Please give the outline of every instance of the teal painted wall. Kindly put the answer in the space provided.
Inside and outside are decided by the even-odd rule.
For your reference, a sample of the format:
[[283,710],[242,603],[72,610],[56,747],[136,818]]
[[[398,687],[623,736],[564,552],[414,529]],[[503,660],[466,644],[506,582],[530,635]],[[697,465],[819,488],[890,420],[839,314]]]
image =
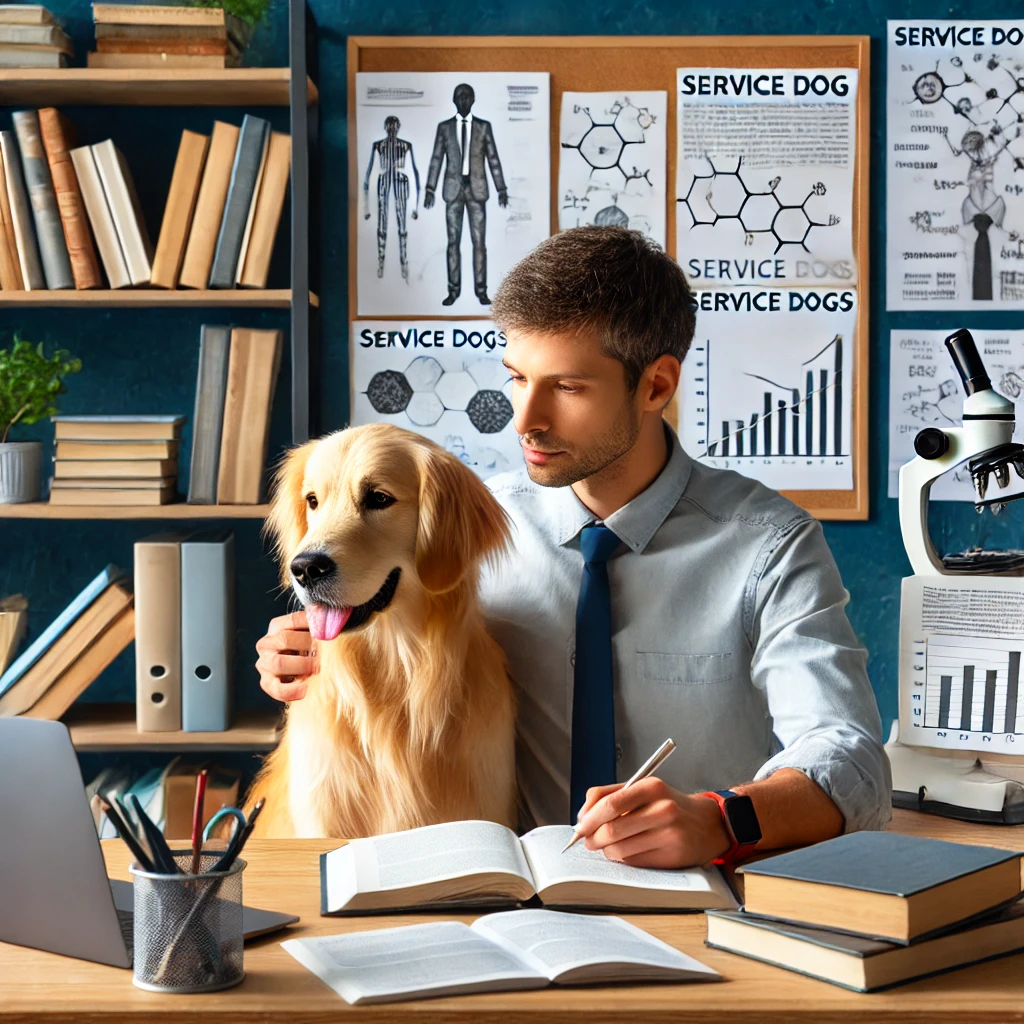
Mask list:
[[[828,0],[802,0],[782,6],[727,0],[708,5],[682,5],[673,0],[580,4],[572,0],[526,0],[518,4],[484,0],[462,6],[434,0],[401,0],[388,6],[311,0],[319,25],[320,153],[322,208],[313,215],[319,221],[323,340],[320,420],[325,431],[345,425],[347,413],[346,35],[431,34],[730,34],[740,27],[749,34],[869,34],[872,38],[870,458],[871,514],[867,523],[826,523],[825,531],[851,596],[848,614],[870,653],[869,670],[885,723],[895,717],[899,579],[909,572],[899,535],[895,501],[885,497],[886,482],[889,330],[896,328],[1017,327],[1024,325],[1020,314],[887,314],[884,309],[884,156],[885,20],[890,17],[995,18],[1012,16],[1014,5],[983,1],[936,6],[920,2],[835,3]],[[191,412],[200,323],[226,321],[191,311],[4,311],[0,315],[0,346],[18,329],[30,338],[69,348],[86,364],[63,401],[63,412]],[[35,635],[107,560],[130,568],[133,542],[155,528],[146,523],[4,520],[0,522],[0,593],[24,591],[31,602],[31,635]],[[214,115],[237,120],[238,111],[114,108],[66,109],[88,143],[112,136],[125,153],[137,179],[151,232],[157,232],[180,129],[207,130]],[[253,646],[269,618],[285,609],[256,523],[235,525],[239,563],[239,594],[237,694],[240,706],[268,706],[252,668]],[[933,508],[933,535],[941,550],[959,550],[969,545],[1020,546],[1021,510],[997,519],[976,516],[972,507],[941,503]],[[254,38],[249,64],[275,65],[287,62],[284,0],[274,0],[269,16]],[[131,699],[134,689],[132,655],[128,650],[89,691],[88,700]],[[53,1],[52,7],[74,36],[82,62],[92,40],[89,3]],[[275,450],[287,443],[287,377],[279,385],[272,435]],[[287,327],[286,313],[237,314],[234,323]],[[274,273],[282,283],[286,270],[280,245]],[[284,110],[260,111],[284,128]],[[9,111],[2,110],[0,127],[9,128]],[[35,436],[49,437],[52,427],[39,427]]]

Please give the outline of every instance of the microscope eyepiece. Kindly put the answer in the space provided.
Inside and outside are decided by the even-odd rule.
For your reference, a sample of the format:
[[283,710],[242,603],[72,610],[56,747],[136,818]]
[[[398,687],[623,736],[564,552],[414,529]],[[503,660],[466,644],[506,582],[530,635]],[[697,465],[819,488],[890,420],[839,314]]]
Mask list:
[[945,339],[945,344],[952,360],[961,378],[967,395],[971,396],[978,392],[991,389],[991,382],[969,329],[961,328]]

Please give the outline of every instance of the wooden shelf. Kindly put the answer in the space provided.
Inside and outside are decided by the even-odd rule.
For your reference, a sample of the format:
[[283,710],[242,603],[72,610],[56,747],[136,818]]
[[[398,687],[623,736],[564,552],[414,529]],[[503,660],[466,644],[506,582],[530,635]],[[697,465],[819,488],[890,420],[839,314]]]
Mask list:
[[[0,69],[0,104],[41,106],[52,105],[197,106],[289,106],[290,68],[187,69],[102,69],[92,68],[40,69]],[[307,104],[318,102],[317,87],[307,76]]]
[[[60,290],[0,291],[0,306],[39,307],[134,307],[214,307],[289,308],[293,294],[290,289],[262,290],[253,289],[197,290],[169,290],[141,288],[118,290]],[[319,306],[319,297],[311,291],[308,299],[312,306]]]
[[156,506],[127,506],[51,505],[47,501],[15,504],[0,504],[0,518],[93,520],[102,519],[150,519],[171,520],[194,519],[262,519],[269,514],[269,505],[191,505],[181,502]]
[[278,724],[281,718],[277,712],[255,711],[236,712],[233,727],[223,732],[173,732],[141,733],[136,728],[135,705],[131,703],[99,704],[77,703],[64,715],[63,720],[69,729],[74,746],[81,752],[95,752],[125,750],[172,751],[272,750],[279,741]]

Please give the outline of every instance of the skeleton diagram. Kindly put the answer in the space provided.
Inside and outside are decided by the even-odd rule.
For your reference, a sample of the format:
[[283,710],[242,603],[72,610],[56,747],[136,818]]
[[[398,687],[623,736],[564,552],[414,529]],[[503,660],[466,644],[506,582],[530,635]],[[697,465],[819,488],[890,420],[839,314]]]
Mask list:
[[390,195],[394,194],[395,216],[398,235],[402,279],[408,280],[407,235],[407,206],[409,195],[409,180],[405,169],[407,156],[415,179],[416,197],[412,218],[417,219],[420,194],[420,181],[411,143],[398,137],[400,122],[396,116],[390,115],[384,121],[386,137],[373,143],[363,186],[365,219],[371,218],[369,203],[369,185],[375,162],[380,166],[377,184],[377,225],[378,277],[383,277],[388,226],[388,208]]

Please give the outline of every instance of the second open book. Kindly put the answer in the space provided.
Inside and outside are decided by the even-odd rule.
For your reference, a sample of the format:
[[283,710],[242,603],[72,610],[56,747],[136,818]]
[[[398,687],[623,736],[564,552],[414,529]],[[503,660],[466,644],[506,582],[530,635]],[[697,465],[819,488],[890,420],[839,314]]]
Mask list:
[[652,869],[628,866],[608,860],[602,852],[586,850],[582,840],[562,853],[574,830],[568,825],[536,828],[520,838],[503,825],[484,821],[458,821],[356,840],[321,856],[321,914],[355,914],[427,906],[517,904],[538,895],[545,905],[558,906],[651,909],[732,909],[738,905],[718,869]]

